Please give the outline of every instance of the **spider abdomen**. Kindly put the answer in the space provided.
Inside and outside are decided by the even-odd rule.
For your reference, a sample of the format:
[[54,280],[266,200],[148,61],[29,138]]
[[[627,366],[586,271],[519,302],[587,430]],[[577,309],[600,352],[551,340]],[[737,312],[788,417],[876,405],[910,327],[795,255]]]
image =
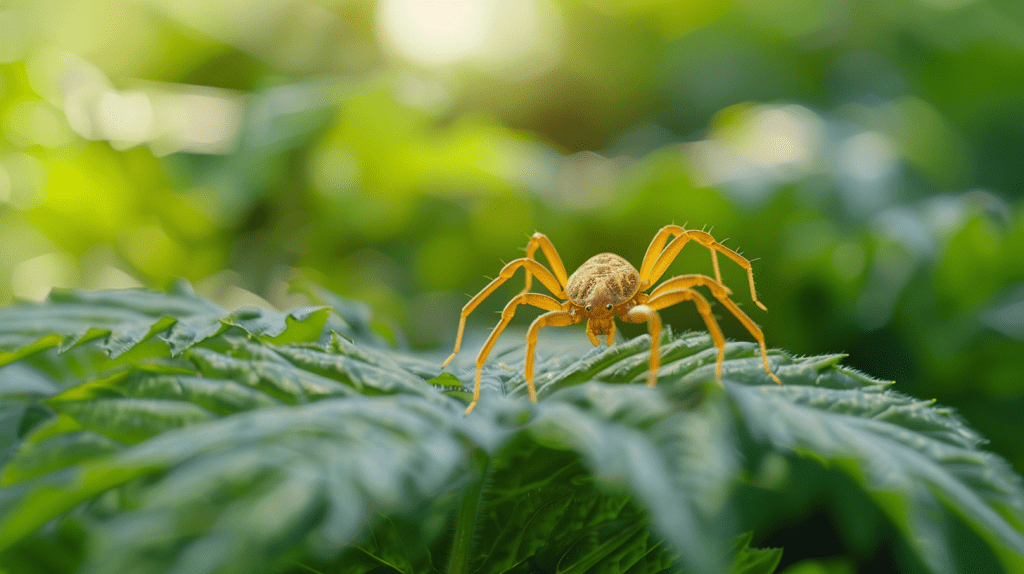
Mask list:
[[598,298],[607,298],[614,306],[630,300],[638,291],[640,284],[639,272],[625,259],[613,253],[603,253],[590,258],[569,277],[566,286],[566,293],[573,304],[584,306]]

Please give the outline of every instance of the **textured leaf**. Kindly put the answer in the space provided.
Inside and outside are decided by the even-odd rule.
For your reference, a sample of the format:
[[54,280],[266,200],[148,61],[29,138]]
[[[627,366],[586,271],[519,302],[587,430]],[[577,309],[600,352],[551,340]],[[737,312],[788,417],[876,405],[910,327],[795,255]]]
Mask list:
[[758,549],[749,547],[753,536],[753,532],[748,532],[737,539],[733,547],[734,561],[730,574],[773,574],[782,558],[783,551],[781,548],[767,549]]
[[[74,545],[67,554],[85,553],[81,573],[275,572],[292,566],[324,572],[580,572],[605,573],[709,572],[769,573],[777,566],[781,551],[749,549],[748,521],[763,523],[783,517],[778,504],[764,506],[780,515],[750,517],[760,509],[739,509],[738,491],[754,481],[766,499],[787,486],[801,487],[809,466],[848,476],[872,511],[889,518],[917,558],[940,573],[967,571],[970,559],[1000,565],[1009,572],[1024,572],[1024,498],[1019,479],[1002,460],[981,450],[983,440],[950,411],[900,395],[887,384],[841,367],[841,355],[802,359],[775,352],[768,358],[785,385],[779,387],[765,375],[756,344],[728,343],[722,389],[713,383],[716,350],[706,334],[675,336],[665,333],[658,389],[645,387],[649,338],[579,352],[554,344],[541,349],[536,370],[540,404],[526,400],[521,346],[496,355],[484,370],[481,404],[466,418],[463,381],[472,381],[471,358],[445,376],[435,363],[389,349],[375,338],[358,306],[335,312],[306,307],[289,313],[221,312],[186,292],[159,294],[132,292],[60,293],[43,305],[7,308],[11,324],[0,324],[6,360],[48,347],[110,350],[115,331],[121,349],[158,334],[183,353],[130,364],[111,360],[97,372],[69,369],[70,387],[18,362],[0,397],[11,418],[4,432],[16,447],[3,465],[0,518],[0,565],[27,564],[39,549]],[[760,482],[761,451],[791,465],[771,481]],[[79,525],[79,537],[55,537],[53,529]],[[65,327],[54,326],[58,307],[70,310]],[[303,329],[279,331],[304,320]],[[77,558],[58,568],[76,568]]]
[[103,291],[55,290],[42,304],[22,303],[0,309],[0,366],[56,346],[61,352],[94,339],[100,339],[99,347],[107,356],[115,358],[155,335],[169,344],[172,355],[176,355],[232,326],[238,327],[255,337],[281,337],[290,322],[312,322],[319,330],[327,318],[323,307],[302,307],[284,313],[258,308],[245,308],[231,313],[194,294],[187,283],[178,281],[167,294],[135,289]]
[[658,537],[652,536],[642,511],[631,503],[631,498],[625,491],[607,492],[597,487],[576,455],[569,451],[544,448],[524,435],[511,442],[495,459],[487,483],[491,486],[486,495],[485,508],[480,516],[477,532],[481,546],[471,571],[480,573],[569,571],[657,573],[673,565],[679,557]]
[[239,358],[206,349],[195,349],[187,355],[197,366],[204,377],[219,379],[230,379],[261,392],[280,401],[293,404],[305,402],[317,398],[355,394],[351,388],[339,382],[319,374],[296,368],[269,349],[264,350],[263,355],[277,360],[268,360],[261,358]]
[[[464,464],[465,446],[446,430],[448,414],[417,399],[397,398],[355,398],[327,401],[295,409],[269,409],[241,414],[206,425],[169,432],[108,458],[85,465],[75,474],[77,489],[52,488],[67,482],[71,475],[57,474],[39,478],[39,488],[23,498],[18,520],[6,520],[1,536],[7,538],[32,531],[29,520],[45,520],[114,485],[138,476],[171,470],[164,478],[140,493],[133,510],[105,523],[89,565],[96,572],[165,572],[172,557],[189,566],[183,572],[251,572],[281,562],[280,553],[308,539],[314,552],[337,551],[369,525],[374,512],[394,511],[441,488]],[[154,560],[153,552],[160,552],[164,559]]]
[[[1002,459],[980,450],[981,438],[947,409],[935,408],[931,402],[916,401],[887,389],[892,385],[838,366],[841,355],[797,359],[776,353],[769,358],[785,385],[774,385],[763,371],[755,344],[729,343],[722,375],[727,393],[739,408],[739,421],[752,438],[787,456],[794,452],[820,460],[852,476],[903,531],[921,559],[937,572],[956,572],[958,567],[953,555],[959,543],[941,521],[964,520],[1011,572],[1024,571],[1024,496],[1019,479]],[[613,383],[636,382],[643,380],[649,342],[646,336],[616,346],[595,348],[580,357],[539,357],[536,379],[543,412],[579,381],[595,380]],[[716,351],[707,335],[676,337],[665,336],[659,390],[684,406],[693,400],[694,385],[712,379]],[[608,441],[561,413],[548,419],[559,435],[572,438],[574,451],[595,454],[590,467],[599,474],[602,456],[611,457]],[[525,395],[525,382],[520,372],[493,367],[485,372],[483,405],[501,395]],[[617,400],[609,395],[587,406],[587,412],[602,412],[604,419],[626,416],[614,410]],[[657,527],[661,510],[669,507],[677,512],[686,505],[667,505],[664,497],[652,497],[647,501]],[[690,478],[728,479],[728,473],[714,476],[698,463]],[[501,358],[502,363],[520,364],[521,349]],[[670,538],[691,530],[677,525],[663,530]],[[672,539],[680,548],[694,548],[695,540]],[[706,452],[726,455],[730,449],[719,444]],[[656,404],[637,411],[656,414]],[[685,525],[684,513],[674,519]],[[612,386],[593,386],[604,391]],[[534,425],[546,420],[540,415]]]
[[171,429],[179,428],[210,420],[214,417],[212,413],[190,402],[173,400],[118,398],[100,398],[84,401],[73,401],[55,400],[48,402],[57,412],[69,416],[85,428],[125,443],[137,443]]
[[[996,549],[1005,548],[1016,554],[1018,568],[1024,555],[1024,501],[1019,480],[1005,462],[976,448],[980,438],[946,410],[890,392],[878,391],[825,389],[794,384],[774,388],[727,385],[753,435],[768,439],[776,449],[790,449],[836,465],[860,482],[918,550],[922,559],[936,572],[955,572],[954,542],[945,538],[948,534],[937,529],[937,513],[954,512]],[[893,505],[892,493],[900,493],[899,502]]]
[[50,438],[32,442],[30,447],[23,448],[21,453],[5,466],[0,484],[12,484],[85,461],[105,456],[119,450],[124,445],[108,437],[92,431],[74,431],[59,434]]
[[638,386],[611,387],[593,382],[556,392],[559,401],[549,400],[542,404],[528,429],[542,445],[576,451],[597,479],[628,490],[642,507],[649,509],[654,526],[678,548],[689,549],[702,548],[701,553],[686,553],[684,558],[694,570],[705,572],[721,570],[727,552],[722,540],[728,539],[728,488],[740,467],[729,446],[732,436],[722,401],[715,406],[708,402],[704,409],[686,412],[674,409],[660,398],[657,391]]

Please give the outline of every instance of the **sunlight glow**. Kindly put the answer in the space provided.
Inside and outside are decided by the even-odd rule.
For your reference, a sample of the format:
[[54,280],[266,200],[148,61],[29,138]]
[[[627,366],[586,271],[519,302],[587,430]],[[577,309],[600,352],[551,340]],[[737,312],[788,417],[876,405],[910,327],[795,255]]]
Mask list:
[[103,138],[109,140],[115,147],[122,149],[135,146],[148,140],[151,136],[154,123],[153,107],[146,93],[135,91],[118,92],[113,90],[105,90],[98,96],[95,103],[94,116],[99,132]]
[[429,68],[441,68],[468,62],[488,74],[510,80],[519,80],[534,76],[550,69],[559,61],[561,50],[561,19],[556,7],[545,0],[381,0],[378,11],[378,30],[384,42],[400,57],[412,63]]
[[28,301],[42,301],[54,287],[70,287],[74,283],[72,276],[76,266],[76,262],[71,256],[61,252],[51,252],[31,258],[21,262],[14,266],[11,272],[11,289],[16,298]]
[[422,0],[384,0],[380,5],[379,11],[380,26],[394,49],[407,59],[428,66],[440,66],[452,64],[469,59],[483,48],[487,39],[487,33],[495,16],[495,4],[476,0],[450,0],[444,1]]

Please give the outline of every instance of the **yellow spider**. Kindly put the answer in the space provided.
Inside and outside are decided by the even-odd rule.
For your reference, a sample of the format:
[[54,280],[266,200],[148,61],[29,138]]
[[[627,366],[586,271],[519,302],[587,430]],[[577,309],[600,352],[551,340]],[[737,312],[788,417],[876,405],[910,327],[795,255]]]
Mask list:
[[[717,256],[720,252],[747,270],[752,301],[763,310],[768,310],[756,298],[751,262],[734,251],[720,244],[708,233],[668,224],[656,234],[646,252],[639,272],[623,258],[610,252],[591,257],[568,278],[561,259],[550,240],[542,233],[535,233],[529,241],[524,258],[517,259],[504,266],[497,277],[465,305],[462,311],[454,350],[441,367],[446,367],[459,352],[467,317],[483,300],[521,268],[526,268],[525,289],[505,306],[500,321],[491,333],[477,357],[473,400],[465,411],[468,416],[479,400],[482,368],[497,338],[511,320],[518,305],[527,304],[549,311],[534,319],[528,330],[525,375],[531,402],[537,402],[533,378],[533,364],[539,328],[546,326],[567,326],[588,320],[586,332],[594,346],[599,345],[597,335],[607,335],[607,345],[613,344],[615,329],[614,318],[631,323],[647,322],[651,341],[648,387],[655,388],[660,360],[660,340],[661,322],[657,310],[685,301],[693,301],[706,324],[717,348],[716,379],[720,385],[725,346],[724,338],[706,299],[691,287],[703,286],[739,319],[758,342],[766,372],[777,384],[782,382],[770,371],[763,334],[760,329],[729,297],[731,290],[722,284]],[[680,275],[665,281],[648,294],[644,292],[658,281],[686,243],[692,240],[710,249],[715,278],[699,274]],[[529,292],[534,274],[546,288],[563,302],[543,294]],[[538,247],[543,251],[554,274],[533,258]]]

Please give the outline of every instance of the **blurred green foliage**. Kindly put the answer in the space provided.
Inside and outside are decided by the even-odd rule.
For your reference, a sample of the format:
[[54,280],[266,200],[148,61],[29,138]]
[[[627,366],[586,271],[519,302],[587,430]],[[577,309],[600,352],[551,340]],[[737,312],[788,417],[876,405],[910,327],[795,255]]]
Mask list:
[[[298,273],[344,295],[369,302],[385,329],[404,333],[415,350],[450,346],[461,306],[540,229],[552,239],[570,270],[595,253],[612,250],[638,263],[655,230],[672,221],[707,228],[752,259],[766,315],[746,305],[772,345],[808,355],[847,351],[850,365],[896,382],[902,392],[956,406],[1020,472],[1024,470],[1024,238],[1021,69],[1024,64],[1024,4],[1002,0],[793,1],[546,0],[429,2],[425,0],[286,0],[200,4],[178,0],[13,1],[0,11],[0,302],[41,298],[53,287],[160,286],[179,276],[228,309],[250,303],[286,308],[295,303],[285,285]],[[487,301],[470,320],[470,329],[486,330],[515,288],[509,286]],[[710,271],[707,254],[694,246],[672,267],[674,273]],[[691,308],[664,313],[677,330],[703,327]],[[725,283],[743,286],[742,269],[724,265]],[[725,333],[743,339],[744,329],[722,313]]]

